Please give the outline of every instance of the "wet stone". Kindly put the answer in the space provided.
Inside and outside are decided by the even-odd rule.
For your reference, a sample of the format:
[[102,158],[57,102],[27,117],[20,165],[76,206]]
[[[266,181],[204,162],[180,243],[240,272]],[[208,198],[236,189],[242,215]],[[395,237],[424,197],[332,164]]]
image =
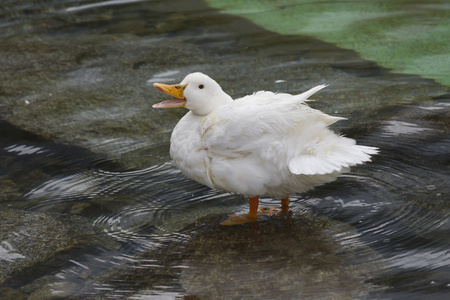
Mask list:
[[[203,299],[295,299],[311,296],[326,299],[360,299],[372,292],[382,290],[382,286],[375,286],[367,281],[375,277],[381,267],[380,258],[373,250],[355,241],[350,244],[345,242],[354,232],[347,226],[309,214],[301,215],[294,213],[294,215],[281,217],[268,217],[256,223],[233,226],[221,226],[220,222],[227,217],[223,215],[211,215],[199,219],[179,232],[180,240],[167,242],[162,247],[140,254],[133,258],[133,262],[120,266],[114,271],[106,273],[96,279],[106,284],[120,280],[126,283],[134,283],[133,290],[156,292],[164,286],[172,286],[172,290],[188,297]],[[174,287],[174,281],[179,278],[180,286]],[[124,284],[123,289],[128,287]]]
[[9,287],[0,287],[0,299],[4,299],[7,300],[11,299],[18,300],[23,300],[28,299],[27,295],[17,290],[13,289]]
[[15,199],[16,199],[22,195],[22,194],[17,187],[17,186],[13,181],[6,179],[2,180],[0,180],[0,202],[5,201],[9,201]]
[[[193,254],[183,262],[184,268],[181,274],[181,283],[187,293],[201,298],[222,299],[240,299],[248,297],[258,299],[268,298],[273,299],[298,299],[312,296],[323,299],[331,298],[335,299],[362,298],[377,288],[365,281],[375,275],[377,267],[376,256],[368,247],[355,243],[349,247],[341,241],[346,238],[337,232],[338,225],[328,220],[306,215],[264,221],[239,227],[214,226],[195,237],[189,246]],[[353,255],[358,252],[367,254],[365,263],[359,256]],[[351,231],[347,229],[345,235],[350,235]]]
[[77,284],[68,282],[61,283],[55,282],[57,283],[53,283],[43,286],[42,288],[35,291],[26,299],[30,300],[51,299],[70,299],[70,297],[74,292],[80,288]]
[[[0,284],[4,283],[19,286],[31,279],[37,276],[42,275],[51,270],[52,261],[56,260],[59,254],[66,254],[73,250],[78,249],[89,243],[101,243],[103,247],[108,247],[107,239],[98,238],[98,234],[94,231],[89,223],[81,217],[34,212],[28,212],[16,209],[2,208],[0,212]],[[91,238],[96,235],[97,241]]]

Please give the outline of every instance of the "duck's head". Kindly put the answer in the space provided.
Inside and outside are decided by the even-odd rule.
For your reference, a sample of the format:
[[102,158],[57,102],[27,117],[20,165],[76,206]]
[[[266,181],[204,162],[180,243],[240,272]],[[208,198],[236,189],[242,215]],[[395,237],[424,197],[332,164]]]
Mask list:
[[197,71],[186,76],[180,84],[174,85],[170,85],[159,83],[154,83],[153,86],[158,90],[176,98],[177,99],[164,101],[153,105],[153,108],[163,108],[184,107],[190,110],[195,114],[200,115],[206,115],[210,113],[219,106],[232,101],[232,98],[224,92],[218,83],[208,76]]

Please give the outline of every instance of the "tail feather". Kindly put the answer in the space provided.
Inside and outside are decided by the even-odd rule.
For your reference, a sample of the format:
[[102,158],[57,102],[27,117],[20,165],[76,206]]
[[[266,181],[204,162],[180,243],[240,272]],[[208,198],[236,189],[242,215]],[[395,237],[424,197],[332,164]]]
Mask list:
[[[324,85],[319,85],[310,89],[309,90],[305,92],[295,96],[298,100],[305,101],[312,95],[319,91],[328,86],[327,84],[322,84]],[[310,101],[312,101],[311,99]]]
[[290,160],[288,166],[290,171],[294,174],[298,175],[302,174],[307,175],[321,175],[336,172],[341,172],[346,171],[349,167],[367,162],[371,160],[371,155],[378,153],[378,149],[374,147],[355,145],[347,146],[349,145],[337,146],[331,154],[317,153],[318,154],[300,155],[295,157]]

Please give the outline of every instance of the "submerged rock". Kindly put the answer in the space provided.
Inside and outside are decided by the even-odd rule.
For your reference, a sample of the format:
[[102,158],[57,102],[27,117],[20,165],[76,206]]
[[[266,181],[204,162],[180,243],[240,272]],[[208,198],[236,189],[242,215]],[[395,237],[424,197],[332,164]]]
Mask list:
[[[173,240],[167,242],[160,247],[135,256],[126,263],[96,278],[106,286],[111,282],[122,282],[120,289],[129,290],[128,284],[133,284],[134,296],[165,294],[169,291],[197,299],[298,299],[306,297],[318,299],[359,299],[383,289],[368,282],[381,270],[381,258],[372,250],[357,240],[355,231],[347,226],[309,214],[299,214],[294,211],[294,215],[281,217],[269,217],[258,222],[235,226],[221,226],[220,222],[227,216],[219,215],[211,215],[199,219],[173,236]],[[173,284],[179,281],[180,287]],[[121,294],[116,290],[115,295]],[[170,291],[163,288],[170,287]]]
[[0,284],[8,283],[15,286],[19,286],[38,276],[46,274],[49,270],[55,267],[51,263],[58,259],[58,255],[70,253],[70,251],[80,248],[88,244],[94,244],[101,245],[105,247],[113,247],[114,243],[98,235],[88,222],[83,218],[76,216],[61,215],[36,212],[29,212],[16,209],[3,208],[0,211]]
[[[196,235],[188,247],[192,254],[183,261],[184,268],[181,273],[181,284],[188,294],[197,296],[201,299],[240,299],[244,298],[265,299],[297,299],[304,298],[327,299],[361,299],[378,288],[367,282],[380,269],[379,258],[374,252],[354,238],[355,232],[344,225],[310,215],[295,215],[294,219],[290,216],[280,219],[234,227],[218,226],[211,226],[206,230]],[[207,222],[216,223],[212,220],[203,220]],[[347,244],[349,238],[351,243]]]
[[0,299],[5,299],[9,300],[10,299],[19,300],[23,300],[28,299],[27,295],[16,290],[8,287],[0,287]]

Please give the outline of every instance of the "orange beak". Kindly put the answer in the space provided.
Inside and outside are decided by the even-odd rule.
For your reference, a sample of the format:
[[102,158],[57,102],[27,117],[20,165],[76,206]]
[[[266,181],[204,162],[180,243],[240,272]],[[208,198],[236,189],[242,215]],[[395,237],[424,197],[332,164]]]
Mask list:
[[160,83],[154,83],[153,86],[158,90],[162,92],[177,98],[178,99],[169,100],[158,103],[153,105],[152,107],[155,108],[165,108],[184,107],[186,104],[186,100],[183,94],[185,89],[187,85],[168,85]]

